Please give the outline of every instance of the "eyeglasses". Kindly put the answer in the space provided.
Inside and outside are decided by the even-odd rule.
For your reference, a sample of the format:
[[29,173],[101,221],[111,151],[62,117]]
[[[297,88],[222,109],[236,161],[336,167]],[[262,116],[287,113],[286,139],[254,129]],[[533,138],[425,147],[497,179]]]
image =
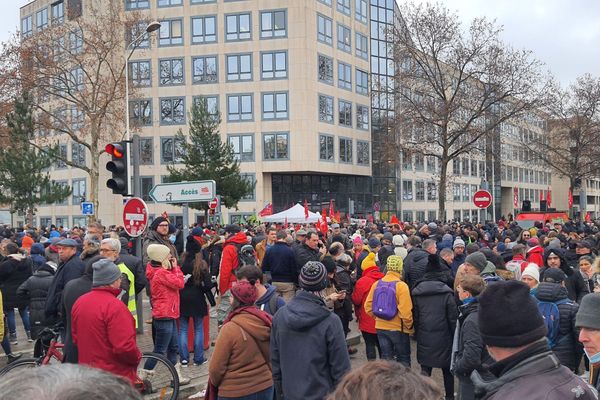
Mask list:
[[170,225],[168,224],[162,224],[162,223],[157,226],[159,227],[167,227]]

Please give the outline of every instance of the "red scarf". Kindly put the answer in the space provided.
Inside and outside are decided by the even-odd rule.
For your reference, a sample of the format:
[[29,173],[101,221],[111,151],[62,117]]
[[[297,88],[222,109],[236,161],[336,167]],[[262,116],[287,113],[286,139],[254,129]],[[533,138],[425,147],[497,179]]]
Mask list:
[[269,314],[259,309],[255,306],[242,306],[230,312],[223,324],[225,324],[231,320],[235,316],[242,313],[248,313],[253,315],[263,321],[266,326],[271,327],[272,325],[272,316]]

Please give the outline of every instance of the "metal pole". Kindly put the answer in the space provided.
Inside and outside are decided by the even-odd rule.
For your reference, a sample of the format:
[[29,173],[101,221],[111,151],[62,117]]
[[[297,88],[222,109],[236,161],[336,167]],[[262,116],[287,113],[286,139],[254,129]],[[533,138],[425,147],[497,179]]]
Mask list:
[[[133,160],[133,197],[140,197],[141,193],[139,174],[139,159],[140,155],[139,140],[139,135],[133,135],[133,140],[130,147]],[[138,324],[137,333],[142,334],[144,333],[143,295],[143,291],[136,296],[136,308]],[[141,258],[142,258],[142,246],[141,237],[137,236],[134,240],[135,244],[135,256]]]
[[189,208],[188,203],[184,203],[183,208],[183,236],[184,248],[186,243],[185,243],[187,238],[189,234]]

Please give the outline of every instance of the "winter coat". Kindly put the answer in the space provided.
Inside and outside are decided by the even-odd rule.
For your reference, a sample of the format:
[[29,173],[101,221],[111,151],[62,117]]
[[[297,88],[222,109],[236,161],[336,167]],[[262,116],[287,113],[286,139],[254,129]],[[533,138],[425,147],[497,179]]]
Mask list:
[[220,241],[213,244],[208,247],[208,263],[209,269],[211,276],[215,276],[215,277],[219,275],[219,270],[221,259],[223,248],[223,242]]
[[176,259],[178,259],[178,253],[175,247],[168,238],[163,237],[154,230],[149,230],[146,235],[143,239],[142,255],[142,259],[143,265],[147,265],[150,260],[147,253],[147,249],[150,244],[160,244],[164,245],[168,247],[172,256]]
[[249,395],[273,387],[269,355],[269,347],[271,328],[264,323],[261,319],[254,315],[242,312],[236,315],[228,322],[223,325],[218,335],[208,368],[209,377],[212,383],[219,388],[219,397],[235,398]]
[[[375,319],[375,327],[379,330],[385,330],[400,331],[404,333],[411,334],[414,332],[413,327],[412,302],[408,286],[400,278],[399,272],[388,271],[383,278],[372,285],[364,304],[364,308],[366,313]],[[374,316],[372,309],[373,297],[378,285],[381,282],[396,282],[396,300],[398,311],[396,315],[391,320],[387,320]]]
[[314,294],[300,290],[295,297],[283,308],[276,313],[273,322],[270,345],[273,377],[278,399],[293,400],[321,400],[332,391],[351,367],[342,325],[339,317],[329,311],[321,298]]
[[530,263],[534,263],[538,265],[539,266],[543,266],[544,264],[544,257],[543,259],[544,249],[540,246],[538,245],[531,248],[527,251],[527,261]]
[[[54,279],[48,293],[45,312],[47,318],[55,319],[58,318],[62,308],[61,303],[63,289],[68,281],[81,277],[84,271],[84,264],[77,255],[73,255],[70,259],[58,266]],[[61,318],[65,317],[63,314]]]
[[417,343],[417,359],[420,365],[437,368],[446,368],[450,366],[450,361],[453,338],[458,314],[457,308],[454,298],[453,290],[444,283],[438,280],[426,280],[418,283],[412,291],[414,324]]
[[55,271],[52,267],[44,264],[30,277],[25,282],[21,284],[17,290],[17,295],[22,298],[26,299],[29,303],[29,310],[31,329],[31,337],[36,340],[40,331],[44,329],[45,325],[45,307],[49,289],[52,283],[54,277]]
[[385,273],[385,267],[387,264],[387,258],[392,255],[395,255],[394,251],[394,247],[391,245],[385,245],[380,248],[380,249],[377,254],[377,258],[379,262],[380,268],[381,271]]
[[30,257],[33,263],[32,267],[34,272],[44,265],[47,261],[45,254],[45,250],[43,244],[39,243],[35,243],[31,246],[30,253]]
[[463,264],[466,258],[466,256],[463,252],[462,254],[454,256],[454,259],[450,267],[451,267],[452,272],[453,276],[456,276],[456,271],[458,270],[459,266]]
[[[275,315],[278,310],[286,305],[286,304],[283,298],[277,294],[275,287],[265,283],[264,285],[267,291],[263,296],[256,300],[255,305],[261,310],[266,312],[271,315]],[[271,306],[271,298],[275,296],[276,298],[274,305],[274,310]]]
[[0,286],[3,296],[3,306],[5,311],[17,308],[21,309],[27,307],[28,303],[27,299],[17,295],[17,290],[28,278],[32,276],[32,263],[30,259],[20,254],[10,254],[0,265]]
[[408,254],[404,262],[404,270],[403,268],[404,281],[406,282],[410,289],[414,288],[419,279],[421,279],[425,273],[425,270],[427,266],[429,253],[421,248],[415,247],[408,250]]
[[549,253],[552,252],[558,255],[560,259],[560,269],[564,272],[567,277],[565,281],[565,286],[567,289],[569,299],[580,304],[584,296],[589,293],[589,289],[580,273],[576,273],[577,271],[570,267],[565,259],[565,252],[561,249],[546,249],[544,253],[544,267],[540,269],[540,282],[544,281],[544,272],[548,269],[547,258]]
[[362,277],[356,282],[351,299],[355,306],[355,311],[360,331],[369,333],[376,334],[375,319],[366,313],[364,306],[366,300],[372,286],[376,282],[384,276],[375,265],[364,271]]
[[[4,316],[2,316],[4,315],[0,316],[0,340],[1,342],[4,338],[5,331]],[[3,302],[1,290],[0,292],[0,309],[3,309]]]
[[269,246],[267,246],[267,240],[265,237],[265,239],[261,241],[257,244],[255,248],[258,261],[258,265],[261,266],[263,262],[266,253],[268,249],[270,249],[274,244],[274,243]]
[[76,279],[69,281],[64,287],[62,299],[63,314],[66,318],[65,332],[65,345],[64,350],[65,362],[74,363],[78,363],[78,352],[77,347],[73,344],[72,335],[72,309],[76,301],[85,294],[90,292],[92,289],[93,278],[91,265],[82,276]]
[[296,266],[296,270],[300,271],[305,264],[309,261],[320,261],[321,255],[318,249],[313,249],[303,243],[303,244],[299,246],[294,249]]
[[267,250],[262,262],[262,267],[263,271],[270,271],[272,280],[274,282],[282,282],[293,283],[297,282],[299,272],[296,265],[294,252],[285,242],[277,242]]
[[546,339],[542,339],[530,345],[520,352],[508,358],[490,365],[490,370],[497,378],[493,380],[484,380],[477,371],[473,371],[471,378],[475,386],[476,393],[480,393],[479,400],[506,400],[510,399],[537,400],[588,400],[597,399],[596,395],[581,378],[572,373],[569,369],[561,365],[556,355],[550,351]]
[[[575,317],[579,307],[577,303],[570,301],[557,306],[560,314],[559,329],[559,334],[555,346],[551,349],[558,357],[562,365],[572,370],[575,370],[583,350],[579,340],[579,329],[575,325]],[[566,288],[556,283],[543,282],[538,285],[535,296],[539,301],[550,302],[554,303],[560,300],[568,299],[568,294]]]
[[219,289],[220,293],[226,293],[231,287],[232,283],[236,281],[235,271],[239,265],[238,256],[238,248],[248,243],[248,239],[244,233],[240,232],[227,239],[226,238],[221,258],[219,280]]
[[[209,274],[205,272],[199,285],[197,285],[192,275],[185,283],[184,286],[179,292],[180,300],[180,317],[205,317],[208,313],[208,309],[206,300],[210,298],[213,304],[215,303],[213,295],[211,291],[212,285],[211,279]],[[182,275],[193,274],[194,264],[194,257],[190,256],[185,259],[181,267]]]
[[127,252],[128,249],[122,248],[117,260],[115,263],[118,265],[120,263],[124,263],[127,267],[134,275],[135,289],[136,294],[140,293],[147,285],[147,280],[145,274],[145,270],[144,265],[141,258],[132,255]]
[[179,292],[184,286],[184,278],[179,266],[175,265],[170,269],[166,269],[161,266],[154,266],[149,262],[146,268],[146,275],[150,284],[152,307],[152,315],[154,319],[178,319],[180,316],[180,299]]
[[121,290],[107,287],[96,287],[90,292],[82,296],[75,302],[72,312],[72,331],[73,341],[79,351],[79,363],[107,371],[127,379],[134,384],[137,379],[137,368],[141,358],[141,353],[136,344],[136,335],[134,319],[130,312],[122,302],[115,297]]

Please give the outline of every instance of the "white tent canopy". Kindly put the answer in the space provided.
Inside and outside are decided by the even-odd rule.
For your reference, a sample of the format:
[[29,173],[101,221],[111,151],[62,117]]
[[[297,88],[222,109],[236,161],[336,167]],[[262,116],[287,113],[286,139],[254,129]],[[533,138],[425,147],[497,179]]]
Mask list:
[[322,216],[318,213],[314,213],[309,210],[308,214],[309,214],[308,218],[305,218],[305,211],[303,205],[297,204],[292,207],[282,212],[261,218],[263,221],[268,222],[282,223],[286,222],[286,218],[288,223],[310,223],[317,222]]

